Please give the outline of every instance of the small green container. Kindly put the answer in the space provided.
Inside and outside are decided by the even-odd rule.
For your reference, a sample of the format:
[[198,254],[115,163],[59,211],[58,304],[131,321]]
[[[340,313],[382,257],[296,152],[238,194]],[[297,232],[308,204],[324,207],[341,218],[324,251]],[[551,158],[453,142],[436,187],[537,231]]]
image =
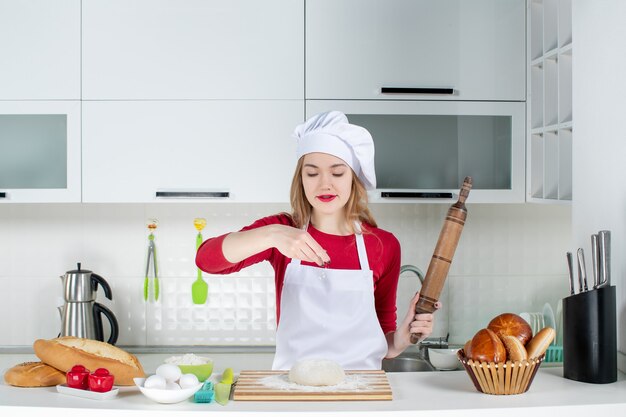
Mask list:
[[182,374],[193,374],[197,377],[200,382],[204,382],[206,380],[211,376],[213,369],[213,363],[212,361],[205,364],[197,365],[177,365],[181,370]]

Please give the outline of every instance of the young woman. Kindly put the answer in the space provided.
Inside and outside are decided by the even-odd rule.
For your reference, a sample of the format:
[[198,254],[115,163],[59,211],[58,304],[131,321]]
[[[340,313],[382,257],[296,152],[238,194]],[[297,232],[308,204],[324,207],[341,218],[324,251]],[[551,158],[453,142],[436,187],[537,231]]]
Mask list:
[[411,333],[418,333],[425,339],[433,330],[433,314],[414,314],[414,307],[419,295],[415,295],[401,325],[396,330],[396,295],[400,266],[400,244],[394,236],[378,227],[367,206],[367,190],[376,188],[373,139],[366,129],[349,123],[344,114],[334,111],[316,115],[295,129],[298,161],[291,187],[292,214],[283,213],[260,219],[239,231],[208,239],[198,250],[196,260],[198,267],[211,274],[228,274],[262,261],[270,261],[275,271],[277,321],[276,348],[273,369],[289,369],[298,360],[309,358],[336,360],[344,369],[380,369],[383,357],[395,357],[409,346]]

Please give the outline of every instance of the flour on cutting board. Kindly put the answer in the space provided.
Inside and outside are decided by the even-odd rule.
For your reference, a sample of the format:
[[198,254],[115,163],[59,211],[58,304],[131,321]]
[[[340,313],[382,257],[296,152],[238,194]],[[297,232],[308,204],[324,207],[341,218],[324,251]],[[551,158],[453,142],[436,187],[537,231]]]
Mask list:
[[310,386],[297,384],[289,381],[289,378],[287,374],[280,374],[266,377],[259,380],[258,382],[268,388],[290,391],[323,392],[352,391],[365,391],[374,389],[368,383],[367,378],[359,375],[346,375],[345,380],[339,384],[328,386]]

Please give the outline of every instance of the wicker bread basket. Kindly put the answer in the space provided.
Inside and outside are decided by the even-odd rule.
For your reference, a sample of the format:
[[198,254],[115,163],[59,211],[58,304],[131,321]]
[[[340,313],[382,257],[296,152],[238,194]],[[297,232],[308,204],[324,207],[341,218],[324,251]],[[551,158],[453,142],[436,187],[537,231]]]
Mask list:
[[475,387],[478,391],[486,394],[503,395],[521,394],[528,390],[534,378],[539,367],[545,358],[545,354],[538,357],[522,361],[499,363],[478,362],[466,358],[464,350],[460,348],[457,355],[471,379]]

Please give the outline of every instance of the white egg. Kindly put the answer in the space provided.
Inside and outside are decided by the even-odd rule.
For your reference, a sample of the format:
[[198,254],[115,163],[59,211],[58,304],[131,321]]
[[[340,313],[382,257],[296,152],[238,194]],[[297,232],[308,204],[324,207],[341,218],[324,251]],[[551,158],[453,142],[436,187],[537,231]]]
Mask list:
[[194,387],[199,384],[199,381],[195,374],[183,374],[180,378],[178,382],[181,388],[183,389],[190,388]]
[[151,375],[145,380],[144,384],[144,388],[165,389],[166,389],[166,380],[162,376],[156,375]]
[[166,390],[180,390],[181,388],[181,386],[175,382],[168,382],[166,385]]
[[159,366],[156,370],[156,374],[164,378],[168,382],[173,382],[177,381],[180,377],[182,373],[179,367],[175,365],[169,364],[164,364]]

